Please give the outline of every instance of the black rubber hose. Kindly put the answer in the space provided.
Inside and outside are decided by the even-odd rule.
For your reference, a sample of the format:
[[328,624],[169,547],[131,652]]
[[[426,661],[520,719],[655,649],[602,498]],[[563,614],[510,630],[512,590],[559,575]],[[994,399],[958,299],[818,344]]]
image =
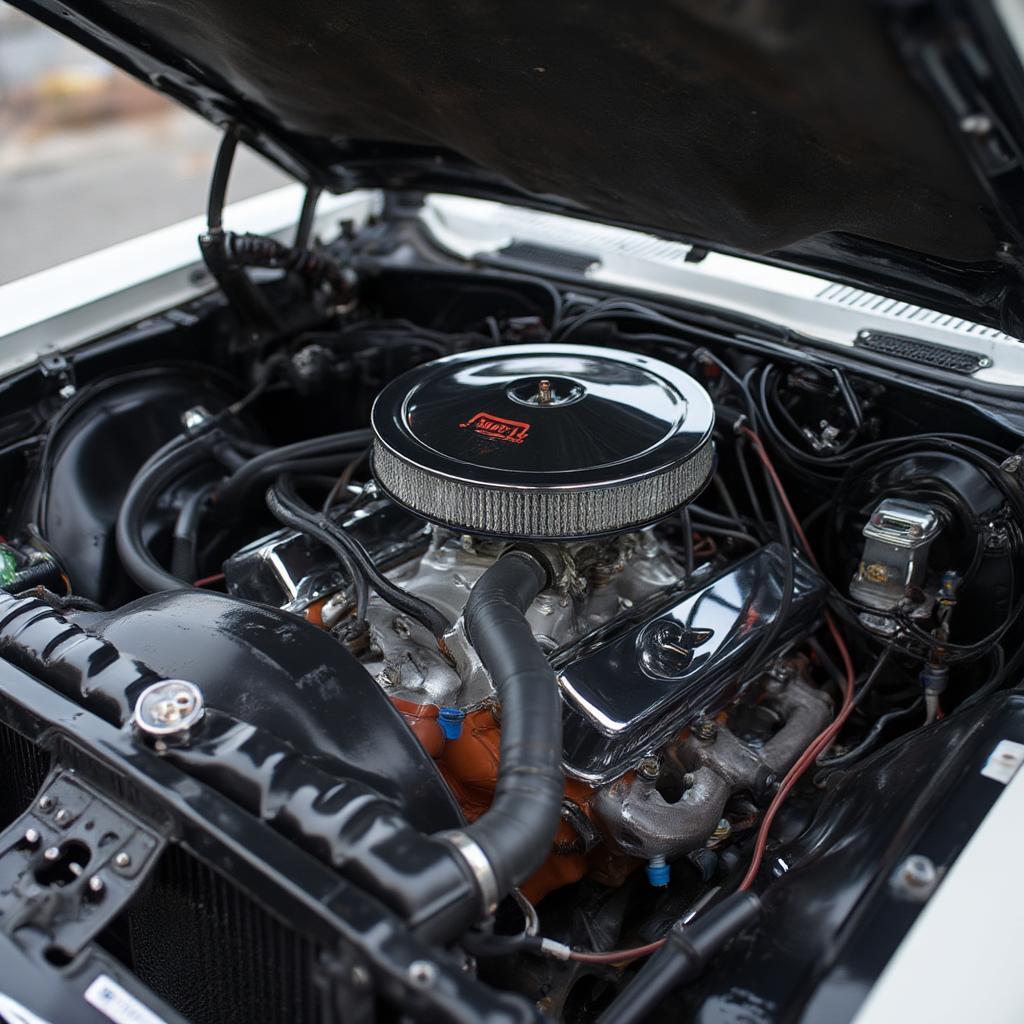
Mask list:
[[172,541],[171,574],[178,578],[191,582],[198,577],[197,556],[198,532],[204,508],[216,485],[212,482],[203,485],[186,498],[179,511],[174,529]]
[[47,558],[24,567],[16,573],[11,581],[0,589],[11,594],[18,594],[39,586],[51,589],[62,581],[62,571],[59,563],[52,559]]
[[282,511],[304,523],[306,527],[294,526],[312,534],[314,529],[332,538],[331,550],[335,550],[334,544],[340,545],[356,564],[371,588],[388,604],[419,622],[439,640],[454,625],[438,608],[397,586],[380,571],[373,559],[359,542],[331,519],[307,504],[298,496],[291,478],[285,475],[267,493],[267,504],[272,514],[279,519]]
[[365,621],[368,602],[368,585],[365,575],[348,550],[317,522],[293,509],[280,497],[275,489],[271,488],[267,491],[266,500],[268,508],[275,519],[283,525],[317,541],[329,549],[341,563],[353,586],[353,592],[356,608],[356,619],[361,622]]
[[598,1019],[598,1024],[638,1024],[649,1019],[658,1005],[677,987],[692,981],[701,973],[706,965],[730,940],[757,920],[761,912],[761,900],[752,893],[741,891],[732,894],[689,925],[676,924],[666,938],[665,945],[655,953]]
[[116,529],[116,544],[119,557],[126,572],[147,593],[189,586],[192,581],[184,581],[162,567],[145,545],[143,538],[143,528],[147,514],[164,490],[190,470],[209,459],[215,447],[224,442],[224,434],[215,430],[195,438],[176,437],[150,457],[133,479],[118,514]]
[[906,708],[893,710],[879,717],[859,744],[842,754],[818,759],[815,766],[821,771],[815,775],[815,782],[820,784],[826,773],[850,765],[873,750],[881,738],[886,728],[893,723],[914,715],[921,710],[925,698],[921,696]]
[[463,832],[484,851],[494,875],[501,896],[530,877],[547,857],[560,822],[564,780],[562,768],[562,710],[554,672],[533,634],[524,613],[548,582],[548,572],[534,556],[518,550],[503,554],[475,583],[464,611],[465,627],[470,640],[492,680],[501,704],[500,758],[496,790],[490,808]]
[[315,459],[330,460],[337,456],[340,465],[344,464],[344,456],[354,454],[365,449],[370,444],[371,434],[366,428],[306,440],[292,444],[267,450],[251,459],[223,482],[218,492],[218,504],[222,507],[229,507],[244,498],[253,487],[277,476],[286,469],[286,464]]

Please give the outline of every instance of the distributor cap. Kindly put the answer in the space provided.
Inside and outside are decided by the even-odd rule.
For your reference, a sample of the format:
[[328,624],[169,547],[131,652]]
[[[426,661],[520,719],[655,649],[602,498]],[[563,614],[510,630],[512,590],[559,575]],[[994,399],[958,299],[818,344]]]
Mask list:
[[373,467],[377,483],[398,502],[431,521],[463,532],[521,539],[566,540],[602,535],[647,525],[687,503],[703,488],[713,470],[713,406],[705,390],[691,377],[670,365],[638,354],[602,348],[552,344],[511,346],[469,352],[426,363],[397,378],[379,394],[370,416],[374,435]]

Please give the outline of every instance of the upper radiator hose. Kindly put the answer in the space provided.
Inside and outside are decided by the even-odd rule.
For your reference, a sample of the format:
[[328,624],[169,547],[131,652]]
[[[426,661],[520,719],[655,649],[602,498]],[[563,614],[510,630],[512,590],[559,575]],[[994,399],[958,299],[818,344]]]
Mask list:
[[[525,618],[525,612],[548,581],[548,572],[532,555],[519,550],[503,554],[475,583],[463,614],[468,637],[491,677],[501,703],[500,765],[492,806],[471,825],[452,838],[478,876],[487,903],[492,903],[536,872],[546,858],[559,824],[565,780],[561,769],[562,741],[561,705],[554,673]],[[480,864],[479,852],[485,856],[488,865]]]

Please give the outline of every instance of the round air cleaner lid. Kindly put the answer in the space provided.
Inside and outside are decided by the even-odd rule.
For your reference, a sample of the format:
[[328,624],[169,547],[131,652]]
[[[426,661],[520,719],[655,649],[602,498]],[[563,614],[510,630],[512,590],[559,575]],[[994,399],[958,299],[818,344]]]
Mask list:
[[397,501],[434,522],[466,532],[529,539],[564,540],[594,536],[649,524],[684,504],[703,488],[712,470],[714,411],[708,394],[693,378],[664,362],[631,353],[593,347],[524,345],[475,351],[436,360],[400,376],[382,391],[372,409],[374,475],[379,485]]

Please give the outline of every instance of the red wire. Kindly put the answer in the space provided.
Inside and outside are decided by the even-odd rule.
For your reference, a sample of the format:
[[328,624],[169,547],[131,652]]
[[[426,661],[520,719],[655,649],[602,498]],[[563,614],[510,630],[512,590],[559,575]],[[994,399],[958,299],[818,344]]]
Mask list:
[[[757,835],[750,865],[738,888],[742,891],[751,887],[760,870],[772,825],[785,799],[806,771],[831,744],[853,710],[855,672],[852,660],[842,635],[832,615],[826,612],[825,621],[842,661],[845,674],[842,704],[836,717],[809,745],[789,770],[764,814]],[[817,569],[818,564],[774,466],[758,434],[748,427],[741,427],[742,432],[748,437],[773,484],[794,531],[809,559]],[[644,946],[600,953],[570,953],[570,959],[590,963],[615,963],[626,962],[650,955],[665,944],[663,939]]]
[[[853,710],[855,672],[852,660],[842,635],[832,615],[826,612],[825,621],[841,658],[846,677],[840,709],[835,719],[812,742],[789,770],[766,811],[757,835],[751,862],[738,889],[745,890],[751,887],[760,869],[772,824],[787,796],[808,768],[831,744]],[[794,531],[813,565],[818,569],[818,564],[797,516],[792,508],[780,479],[759,436],[749,427],[741,427],[742,431],[750,440],[758,456],[772,480]]]
[[221,572],[196,580],[193,584],[194,587],[204,587],[208,585],[222,581],[225,577],[225,573]]
[[661,939],[649,944],[635,948],[597,953],[584,953],[572,951],[569,955],[569,959],[574,961],[598,964],[611,964],[639,959],[655,952],[665,944],[666,939]]

